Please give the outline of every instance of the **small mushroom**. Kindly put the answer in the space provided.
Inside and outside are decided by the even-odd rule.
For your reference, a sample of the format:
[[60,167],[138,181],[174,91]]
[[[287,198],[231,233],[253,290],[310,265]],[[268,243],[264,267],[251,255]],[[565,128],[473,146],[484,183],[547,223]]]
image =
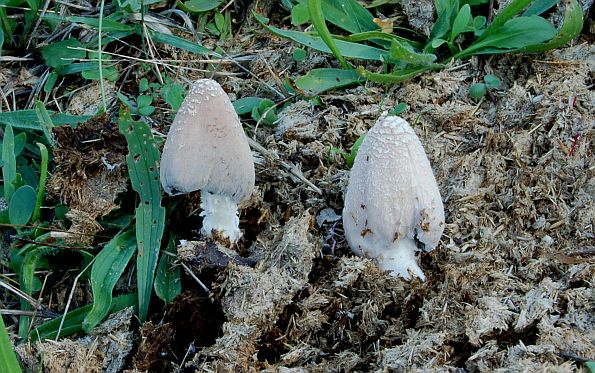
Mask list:
[[343,220],[346,238],[353,252],[361,256],[375,258],[378,262],[380,269],[392,271],[392,275],[410,279],[415,276],[425,280],[425,276],[416,261],[415,253],[420,247],[427,251],[433,250],[438,244],[444,228],[444,210],[438,186],[428,159],[420,141],[411,127],[404,119],[394,116],[381,117],[370,130],[360,147],[350,174],[343,213]]
[[218,83],[210,79],[200,79],[194,83],[179,110],[169,131],[163,150],[160,169],[161,182],[164,189],[171,196],[201,190],[201,206],[203,210],[200,215],[204,217],[202,231],[208,237],[215,235],[229,239],[233,244],[243,236],[239,228],[238,204],[250,196],[254,187],[255,175],[253,160],[247,139],[239,119],[227,95]]

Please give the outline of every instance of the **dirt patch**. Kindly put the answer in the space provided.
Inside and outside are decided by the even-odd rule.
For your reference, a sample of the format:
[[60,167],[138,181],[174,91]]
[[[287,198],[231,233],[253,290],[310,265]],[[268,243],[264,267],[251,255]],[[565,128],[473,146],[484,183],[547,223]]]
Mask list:
[[[281,367],[316,371],[451,370],[459,367],[471,371],[499,370],[504,371],[577,371],[581,358],[595,357],[593,226],[593,196],[595,192],[592,139],[594,131],[592,77],[595,70],[595,47],[580,45],[534,58],[505,56],[488,66],[505,84],[490,98],[477,103],[467,95],[476,74],[474,61],[458,65],[387,90],[373,86],[359,87],[342,94],[322,96],[323,108],[300,100],[281,111],[278,127],[261,127],[254,133],[257,140],[280,158],[295,163],[304,175],[324,191],[320,196],[267,159],[256,167],[259,195],[241,217],[244,223],[253,219],[252,212],[265,208],[269,213],[270,228],[257,233],[247,250],[257,257],[268,258],[280,249],[279,239],[302,242],[307,231],[320,246],[310,269],[298,270],[299,278],[279,272],[278,266],[292,266],[311,257],[312,249],[302,249],[273,263],[265,258],[255,269],[231,263],[215,283],[226,317],[222,334],[214,345],[198,353],[190,364],[202,370],[272,371]],[[330,159],[330,147],[347,148],[379,118],[380,113],[403,101],[410,107],[403,115],[413,125],[429,156],[445,202],[447,226],[440,249],[420,256],[421,265],[429,280],[405,282],[380,273],[372,261],[352,256],[343,240],[340,223],[324,217],[340,215],[348,171],[341,158]],[[297,218],[306,210],[321,216],[319,226]]]

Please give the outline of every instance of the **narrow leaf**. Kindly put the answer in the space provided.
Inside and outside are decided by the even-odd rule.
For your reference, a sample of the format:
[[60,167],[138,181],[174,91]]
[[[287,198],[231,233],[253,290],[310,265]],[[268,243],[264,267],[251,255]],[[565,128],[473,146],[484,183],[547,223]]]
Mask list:
[[195,42],[192,42],[180,37],[175,35],[171,35],[154,31],[150,31],[151,37],[154,42],[167,44],[193,53],[208,56],[214,55],[215,56],[219,56],[218,54],[210,50]]
[[[36,110],[33,109],[23,110],[7,112],[0,112],[0,124],[9,125],[16,129],[44,131],[43,130]],[[72,115],[47,111],[49,114],[52,122],[55,126],[66,125],[76,126],[77,124],[82,123],[89,119],[92,116],[84,116]]]
[[490,36],[506,23],[518,14],[533,0],[514,0],[509,3],[509,5],[501,11],[487,28],[482,34],[478,40],[478,41]]
[[155,282],[155,291],[158,297],[163,300],[166,304],[170,304],[174,299],[174,298],[181,293],[181,287],[180,270],[179,266],[174,265],[176,250],[175,238],[171,235],[166,251],[166,252],[174,255],[162,255],[159,260]]
[[15,136],[11,125],[8,125],[5,130],[3,139],[2,150],[2,159],[3,163],[2,170],[4,186],[4,197],[7,203],[10,201],[14,193],[14,187],[13,183],[16,178],[16,168],[15,145]]
[[[20,281],[20,289],[24,292],[29,295],[33,294],[35,282],[36,280],[34,275],[40,263],[45,255],[51,254],[57,251],[57,249],[44,247],[42,241],[46,240],[49,236],[49,234],[38,237],[36,241],[39,241],[39,244],[30,244],[25,246],[22,250],[27,250],[26,254],[21,265]],[[21,316],[19,322],[19,337],[23,339],[27,338],[29,330],[29,326],[31,318],[30,316]],[[26,311],[31,309],[31,305],[26,300],[21,300],[21,310]]]
[[[255,17],[262,26],[275,35],[291,40],[300,44],[325,53],[332,53],[328,47],[320,37],[301,32],[289,30],[284,30],[271,26],[269,26],[265,23],[266,19],[254,13]],[[339,40],[335,40],[335,43],[344,57],[360,59],[382,61],[387,52],[384,50],[366,45]]]
[[363,67],[358,67],[357,72],[359,75],[368,80],[380,83],[392,84],[402,82],[408,80],[425,72],[433,70],[437,70],[443,68],[443,65],[433,64],[435,65],[421,66],[409,67],[402,69],[396,70],[390,73],[386,74],[380,73],[376,73],[368,71]]
[[131,229],[119,234],[110,240],[97,256],[91,271],[91,283],[93,294],[93,304],[91,309],[82,322],[82,329],[86,332],[88,332],[102,321],[109,313],[112,308],[112,292],[114,287],[124,271],[136,249],[136,240],[134,230]]
[[0,371],[8,373],[18,373],[22,372],[20,367],[15,353],[11,342],[8,335],[6,328],[1,315],[0,316]]
[[46,140],[50,146],[54,147],[54,140],[52,130],[54,124],[50,116],[50,114],[46,109],[42,101],[36,100],[36,111],[40,126]]
[[[84,320],[91,310],[93,305],[88,305],[69,312],[65,315],[65,319],[59,336],[64,337],[83,331],[82,326]],[[55,338],[63,316],[60,316],[43,324],[34,329],[31,334],[31,338],[33,342],[38,341],[42,341]],[[119,296],[114,298],[113,297],[111,309],[107,313],[114,313],[129,307],[137,307],[137,294],[133,293]]]
[[139,317],[142,322],[146,319],[153,286],[153,282],[165,223],[165,210],[161,205],[161,187],[158,167],[160,156],[150,129],[147,124],[141,121],[133,121],[128,112],[124,112],[120,119],[119,127],[120,131],[126,138],[128,145],[129,153],[127,157],[127,162],[129,174],[133,189],[140,195],[140,205],[135,209],[136,223],[136,234],[138,247],[137,258],[137,276],[139,303]]
[[525,11],[522,15],[524,16],[539,15],[543,14],[545,12],[561,1],[559,0],[542,0],[538,1],[534,1]]
[[346,60],[344,58],[340,50],[337,46],[335,41],[329,31],[326,25],[322,8],[321,0],[308,0],[308,7],[311,21],[314,28],[318,34],[333,54],[339,61],[343,69],[349,69],[350,67]]
[[48,173],[48,168],[49,156],[48,151],[45,145],[41,143],[36,143],[39,148],[41,157],[41,168],[36,201],[34,211],[31,220],[34,224],[40,218],[41,214],[41,206],[43,202],[44,194],[46,189],[46,185]]

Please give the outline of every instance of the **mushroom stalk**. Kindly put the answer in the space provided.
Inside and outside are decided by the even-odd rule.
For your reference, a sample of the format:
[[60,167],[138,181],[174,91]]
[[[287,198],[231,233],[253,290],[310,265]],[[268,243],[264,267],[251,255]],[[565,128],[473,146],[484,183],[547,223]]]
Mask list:
[[393,116],[381,117],[370,130],[361,145],[352,168],[346,193],[343,220],[346,238],[353,252],[359,255],[377,259],[380,269],[391,271],[392,275],[410,279],[414,276],[424,280],[425,276],[416,261],[415,254],[421,248],[426,251],[432,251],[438,244],[444,228],[444,210],[437,183],[422,145],[416,134],[406,121],[401,118]]
[[178,111],[168,134],[162,153],[160,174],[163,187],[168,194],[173,195],[200,190],[203,222],[202,232],[207,236],[228,239],[233,243],[239,240],[242,234],[239,228],[238,205],[250,197],[255,183],[254,165],[251,151],[240,121],[227,94],[218,83],[210,79],[200,79],[194,83]]
[[239,228],[238,205],[227,196],[223,195],[218,195],[208,192],[201,193],[201,207],[203,211],[199,215],[203,217],[203,220],[201,232],[208,237],[212,237],[214,231],[233,242],[237,242],[242,236],[242,232]]

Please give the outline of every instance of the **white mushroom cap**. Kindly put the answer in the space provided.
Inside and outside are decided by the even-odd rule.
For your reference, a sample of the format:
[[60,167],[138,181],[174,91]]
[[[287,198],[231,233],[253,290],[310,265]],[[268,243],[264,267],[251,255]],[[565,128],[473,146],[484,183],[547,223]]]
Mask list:
[[233,243],[243,235],[239,229],[238,204],[251,195],[255,182],[254,165],[249,145],[239,119],[227,95],[218,83],[210,79],[200,79],[193,84],[190,91],[181,106],[169,131],[163,150],[160,167],[160,174],[162,186],[168,194],[174,195],[201,190],[201,204],[203,220],[203,233],[210,237],[215,231]]
[[380,118],[367,135],[360,147],[350,174],[343,213],[343,219],[346,238],[355,254],[376,258],[382,270],[391,270],[393,275],[409,279],[414,276],[426,279],[414,258],[419,242],[425,251],[433,250],[438,244],[444,228],[444,209],[436,180],[433,174],[431,166],[420,141],[411,127],[404,119],[392,115]]
[[251,195],[255,181],[254,166],[250,149],[239,119],[227,95],[218,83],[210,79],[200,79],[194,83],[179,110],[169,131],[163,150],[160,167],[161,182],[166,192],[171,195],[181,194],[198,190],[228,197],[235,203],[239,203]]

